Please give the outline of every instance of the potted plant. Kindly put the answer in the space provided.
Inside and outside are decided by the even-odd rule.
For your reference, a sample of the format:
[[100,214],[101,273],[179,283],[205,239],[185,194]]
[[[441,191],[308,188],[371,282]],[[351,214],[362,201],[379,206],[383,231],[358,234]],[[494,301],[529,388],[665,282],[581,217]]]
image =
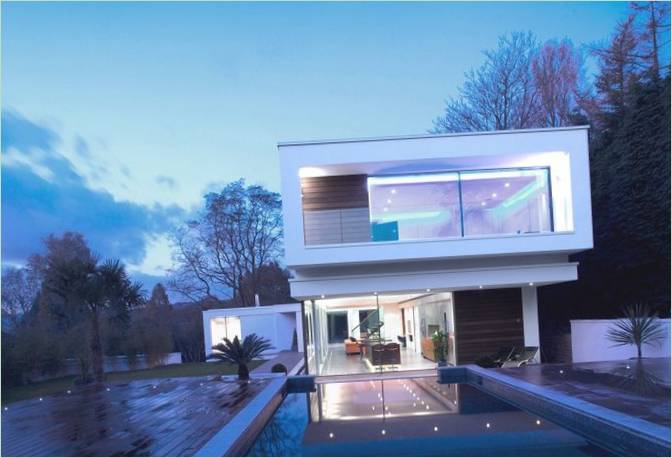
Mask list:
[[635,345],[637,349],[637,357],[640,361],[642,357],[642,346],[645,344],[651,345],[656,344],[660,345],[665,336],[665,331],[662,324],[658,319],[657,314],[645,305],[639,304],[624,306],[624,318],[620,319],[614,326],[607,331],[607,338],[613,342],[615,346]]
[[249,370],[248,365],[251,361],[260,357],[264,352],[273,348],[270,341],[255,334],[250,334],[241,342],[237,336],[232,341],[224,337],[223,342],[211,347],[216,351],[209,356],[227,362],[238,365],[238,374],[239,380],[249,380]]
[[434,357],[437,362],[439,367],[442,367],[447,365],[446,359],[448,351],[448,334],[443,331],[439,330],[434,332],[431,338],[433,345]]

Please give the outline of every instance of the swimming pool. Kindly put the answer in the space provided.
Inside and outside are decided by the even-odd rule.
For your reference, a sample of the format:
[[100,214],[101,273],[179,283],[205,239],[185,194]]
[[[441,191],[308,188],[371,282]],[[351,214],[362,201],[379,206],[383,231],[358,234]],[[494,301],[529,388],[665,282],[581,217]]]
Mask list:
[[318,384],[316,393],[289,393],[251,446],[247,456],[609,456],[607,451],[587,442],[584,438],[491,396],[468,384],[438,384],[435,377],[348,382]]

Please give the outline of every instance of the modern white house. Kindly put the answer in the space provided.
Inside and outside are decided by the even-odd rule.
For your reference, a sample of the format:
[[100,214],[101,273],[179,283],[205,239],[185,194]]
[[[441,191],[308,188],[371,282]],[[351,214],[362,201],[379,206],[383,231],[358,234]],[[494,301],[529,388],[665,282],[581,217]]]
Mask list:
[[297,303],[264,306],[216,309],[211,309],[202,312],[203,319],[204,341],[206,356],[212,353],[212,346],[222,342],[225,337],[232,341],[236,336],[241,340],[252,333],[268,339],[273,347],[265,356],[272,355],[284,350],[291,350],[294,346],[299,353],[304,350],[301,304]]
[[[286,264],[292,273],[291,295],[302,302],[307,367],[310,374],[345,374],[383,368],[399,370],[435,367],[431,336],[437,329],[449,333],[449,364],[471,363],[483,355],[496,353],[502,346],[539,347],[537,287],[577,279],[577,264],[568,260],[569,255],[593,247],[587,126],[566,128],[336,140],[283,142],[278,145],[281,167]],[[377,340],[376,348],[366,344],[374,334]]]

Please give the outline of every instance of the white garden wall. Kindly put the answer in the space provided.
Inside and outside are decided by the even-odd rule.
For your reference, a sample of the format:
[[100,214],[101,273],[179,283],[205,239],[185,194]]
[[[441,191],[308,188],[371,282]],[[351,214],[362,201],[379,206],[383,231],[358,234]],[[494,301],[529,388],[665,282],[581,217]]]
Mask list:
[[[624,360],[637,356],[636,346],[616,346],[606,337],[607,331],[619,321],[618,319],[598,319],[596,320],[571,320],[571,330],[572,358],[573,362],[586,362],[603,361]],[[651,346],[645,345],[642,349],[643,357],[670,357],[670,319],[661,319],[666,330],[666,337],[659,345]]]

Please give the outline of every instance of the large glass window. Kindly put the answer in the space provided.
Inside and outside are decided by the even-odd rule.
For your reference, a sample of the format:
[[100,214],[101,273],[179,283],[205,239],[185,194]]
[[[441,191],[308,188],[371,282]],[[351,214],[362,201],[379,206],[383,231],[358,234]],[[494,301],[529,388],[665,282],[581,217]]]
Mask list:
[[224,338],[228,338],[229,340],[233,340],[237,336],[240,340],[241,336],[241,329],[240,318],[235,316],[228,317],[220,317],[212,318],[210,322],[211,328],[211,332],[212,346],[222,342]]
[[546,232],[552,231],[548,169],[528,169],[522,170],[479,171],[460,173],[461,181],[464,227],[464,236],[496,234],[522,234]]
[[370,209],[371,237],[372,241],[384,241],[455,237],[461,235],[458,173],[440,173],[423,175],[380,177],[369,177],[368,182]]

